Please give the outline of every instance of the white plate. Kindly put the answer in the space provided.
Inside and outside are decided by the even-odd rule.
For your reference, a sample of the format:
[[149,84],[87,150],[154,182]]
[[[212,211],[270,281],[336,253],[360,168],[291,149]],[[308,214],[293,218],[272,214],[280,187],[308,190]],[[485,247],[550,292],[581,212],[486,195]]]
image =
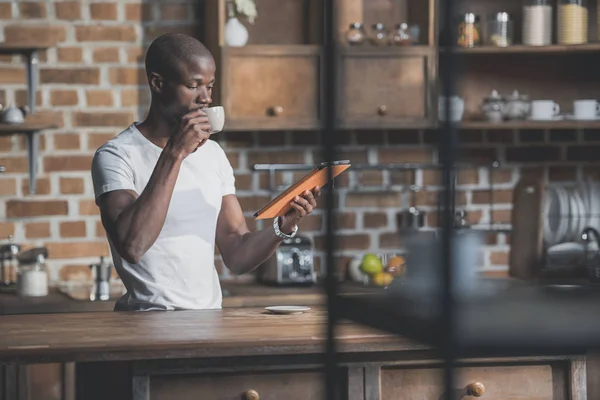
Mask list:
[[600,115],[595,117],[589,118],[578,118],[573,115],[565,115],[565,119],[575,121],[599,121],[600,119]]
[[553,121],[559,121],[564,119],[565,118],[561,115],[557,115],[550,118],[538,118],[528,117],[527,120],[532,121],[538,121],[542,122]]
[[265,307],[266,310],[272,313],[277,314],[298,314],[310,310],[310,307],[300,306],[271,306],[269,307]]

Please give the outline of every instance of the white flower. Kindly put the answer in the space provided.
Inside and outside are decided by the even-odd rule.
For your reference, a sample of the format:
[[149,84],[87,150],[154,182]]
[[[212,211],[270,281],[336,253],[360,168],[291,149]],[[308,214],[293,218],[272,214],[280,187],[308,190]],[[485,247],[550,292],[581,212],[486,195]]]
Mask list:
[[247,18],[249,22],[253,24],[257,16],[257,11],[256,6],[254,0],[234,0],[236,8],[237,14],[243,15]]

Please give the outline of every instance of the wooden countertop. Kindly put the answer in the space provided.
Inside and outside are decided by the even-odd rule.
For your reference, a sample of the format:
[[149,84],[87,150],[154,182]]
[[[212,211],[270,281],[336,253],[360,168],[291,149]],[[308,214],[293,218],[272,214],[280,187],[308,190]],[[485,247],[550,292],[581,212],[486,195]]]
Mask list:
[[[305,305],[310,306],[325,304],[325,295],[322,286],[293,287],[277,286],[267,286],[251,282],[222,282],[222,288],[224,293],[223,302],[223,308],[236,307],[257,307],[271,305]],[[89,292],[83,293],[72,293],[70,297],[56,289],[51,289],[48,296],[37,298],[22,298],[12,293],[0,293],[0,315],[21,314],[58,313],[91,312],[112,311],[119,294],[114,294],[109,301],[97,301],[81,300],[89,298]],[[353,294],[372,293],[382,290],[377,288],[364,286],[348,282],[340,285],[340,292]]]
[[[4,362],[37,363],[50,362],[127,360],[173,358],[234,357],[240,356],[318,354],[323,351],[325,342],[326,312],[322,307],[316,307],[306,313],[293,315],[276,315],[268,313],[262,308],[234,308],[218,310],[187,311],[119,312],[74,313],[57,315],[49,314],[0,316],[2,331],[0,338],[0,359]],[[398,337],[349,322],[343,321],[337,328],[338,351],[343,353],[427,350],[425,346]]]

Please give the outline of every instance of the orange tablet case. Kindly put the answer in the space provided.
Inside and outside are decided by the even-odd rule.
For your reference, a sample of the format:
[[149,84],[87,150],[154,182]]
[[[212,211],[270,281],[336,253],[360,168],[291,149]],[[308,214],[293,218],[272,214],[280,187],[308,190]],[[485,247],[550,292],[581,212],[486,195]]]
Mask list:
[[291,186],[254,214],[255,220],[273,218],[284,215],[292,208],[290,204],[294,197],[302,193],[307,190],[313,190],[316,186],[323,187],[328,181],[328,169],[332,168],[332,177],[334,178],[346,170],[351,166],[350,161],[345,160],[341,161],[336,161],[330,164],[324,163],[320,165],[305,176],[298,182]]

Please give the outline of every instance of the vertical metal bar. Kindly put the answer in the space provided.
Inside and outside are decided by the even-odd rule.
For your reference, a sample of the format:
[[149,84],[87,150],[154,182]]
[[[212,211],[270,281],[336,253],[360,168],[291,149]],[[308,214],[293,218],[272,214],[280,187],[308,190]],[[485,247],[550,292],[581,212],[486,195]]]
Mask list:
[[28,94],[30,113],[33,114],[35,113],[36,100],[36,96],[38,84],[38,52],[39,51],[35,50],[27,55],[27,72]]
[[[328,311],[327,324],[325,362],[326,389],[325,394],[327,400],[340,400],[340,381],[337,376],[338,372],[336,356],[335,327],[338,312],[336,298],[337,292],[333,254],[335,247],[334,226],[334,189],[332,185],[326,192],[326,225],[325,248],[326,254],[325,259],[326,273],[325,284],[327,295],[327,307]],[[325,159],[332,162],[335,158],[336,108],[335,102],[336,98],[336,77],[337,55],[335,46],[334,21],[334,0],[325,0],[323,12],[324,27],[323,44],[323,80],[324,85],[323,100],[323,112],[324,129],[321,136]],[[328,167],[328,181],[333,178],[332,171]]]
[[441,350],[444,357],[444,379],[446,396],[450,399],[454,397],[452,389],[454,385],[454,369],[456,347],[455,342],[455,307],[453,295],[453,240],[454,235],[453,222],[454,174],[457,140],[456,130],[451,118],[451,98],[455,95],[456,63],[456,54],[454,50],[456,39],[453,16],[456,10],[456,0],[446,0],[444,12],[442,16],[441,57],[444,61],[439,70],[445,97],[445,115],[441,137],[440,150],[440,156],[442,164],[444,190],[442,196],[442,244],[443,286],[440,307],[443,311],[438,341],[441,345]]
[[30,194],[35,194],[36,192],[37,163],[38,159],[39,143],[39,132],[29,132],[26,137],[27,141],[28,160],[29,170],[29,190]]

